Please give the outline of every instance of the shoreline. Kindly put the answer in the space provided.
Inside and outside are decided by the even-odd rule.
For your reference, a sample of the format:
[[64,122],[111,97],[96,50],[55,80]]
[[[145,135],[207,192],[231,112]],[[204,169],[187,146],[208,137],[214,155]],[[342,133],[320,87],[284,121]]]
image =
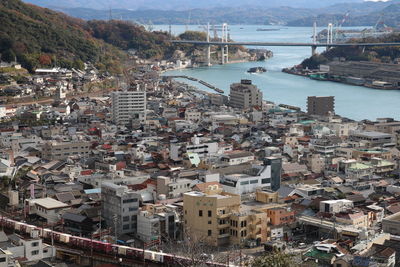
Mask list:
[[317,75],[318,74],[314,72],[304,73],[292,70],[291,68],[283,68],[282,71],[283,72],[287,74],[304,77],[313,80],[325,82],[333,82],[341,84],[349,85],[353,86],[362,87],[370,89],[372,89],[384,91],[395,91],[400,90],[400,88],[386,87],[382,87],[375,85],[366,83],[362,84],[359,84],[348,82],[342,79],[348,78],[352,78],[350,77],[341,77],[338,79],[328,78],[330,77],[322,78],[315,77],[315,78],[309,77],[313,74]]

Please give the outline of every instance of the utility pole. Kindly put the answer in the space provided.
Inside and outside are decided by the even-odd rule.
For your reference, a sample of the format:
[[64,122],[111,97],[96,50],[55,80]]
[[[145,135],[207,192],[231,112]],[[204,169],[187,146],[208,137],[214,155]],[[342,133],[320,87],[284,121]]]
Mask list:
[[114,225],[114,229],[115,243],[117,243],[117,228],[118,218],[117,214],[115,214],[113,215]]
[[99,220],[100,218],[99,227],[99,239],[101,242],[102,238],[102,217],[101,210],[100,208],[100,213]]

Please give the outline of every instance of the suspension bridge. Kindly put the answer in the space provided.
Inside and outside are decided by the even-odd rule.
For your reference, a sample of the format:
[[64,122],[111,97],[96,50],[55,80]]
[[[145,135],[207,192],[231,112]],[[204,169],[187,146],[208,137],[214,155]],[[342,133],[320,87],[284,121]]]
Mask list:
[[328,50],[334,47],[362,47],[363,51],[367,47],[389,47],[400,46],[400,42],[377,43],[349,42],[343,43],[335,42],[333,36],[333,28],[330,23],[328,27],[327,43],[318,43],[317,38],[316,25],[314,25],[313,41],[308,43],[306,42],[297,42],[293,43],[287,42],[253,42],[249,41],[243,42],[234,42],[229,40],[228,31],[229,31],[228,26],[225,22],[221,28],[222,34],[222,38],[218,38],[218,41],[210,40],[210,28],[207,24],[207,41],[193,40],[171,40],[169,41],[175,44],[190,44],[202,46],[207,46],[206,52],[207,64],[211,66],[211,46],[221,46],[221,64],[229,63],[228,50],[228,46],[245,46],[268,47],[311,47],[311,55],[315,55],[318,47],[323,47]]

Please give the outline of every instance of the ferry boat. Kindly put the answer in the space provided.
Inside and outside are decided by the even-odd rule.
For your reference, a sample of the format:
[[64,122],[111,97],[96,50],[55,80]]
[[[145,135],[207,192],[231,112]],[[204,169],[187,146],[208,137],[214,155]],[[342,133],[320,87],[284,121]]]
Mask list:
[[263,67],[255,67],[251,68],[246,72],[251,73],[262,73],[267,71],[267,69]]

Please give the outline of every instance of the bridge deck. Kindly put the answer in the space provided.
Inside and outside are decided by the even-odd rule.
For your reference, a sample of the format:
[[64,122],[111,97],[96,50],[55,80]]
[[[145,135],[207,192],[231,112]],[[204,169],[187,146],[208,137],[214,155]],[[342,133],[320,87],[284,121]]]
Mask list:
[[184,44],[207,45],[217,45],[222,46],[220,45],[236,46],[234,45],[241,46],[275,46],[298,47],[337,47],[358,46],[400,46],[400,43],[334,43],[330,44],[322,43],[299,43],[277,42],[219,42],[211,41],[213,42],[201,41],[179,40],[170,40],[170,42],[178,44]]

